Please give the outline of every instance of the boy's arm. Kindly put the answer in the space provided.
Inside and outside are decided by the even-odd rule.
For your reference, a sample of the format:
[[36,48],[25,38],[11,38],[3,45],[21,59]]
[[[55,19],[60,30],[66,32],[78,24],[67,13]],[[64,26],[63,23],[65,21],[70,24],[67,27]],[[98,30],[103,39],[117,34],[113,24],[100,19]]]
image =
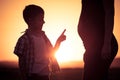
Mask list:
[[21,37],[18,39],[18,41],[15,47],[14,52],[18,57],[22,56],[25,48],[24,49],[25,45],[25,38]]

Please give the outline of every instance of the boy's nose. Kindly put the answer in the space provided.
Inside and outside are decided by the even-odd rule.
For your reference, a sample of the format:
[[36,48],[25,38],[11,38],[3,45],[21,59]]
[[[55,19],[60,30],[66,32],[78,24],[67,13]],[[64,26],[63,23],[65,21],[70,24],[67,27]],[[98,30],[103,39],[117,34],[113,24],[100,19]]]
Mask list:
[[43,25],[45,22],[46,21],[43,21]]

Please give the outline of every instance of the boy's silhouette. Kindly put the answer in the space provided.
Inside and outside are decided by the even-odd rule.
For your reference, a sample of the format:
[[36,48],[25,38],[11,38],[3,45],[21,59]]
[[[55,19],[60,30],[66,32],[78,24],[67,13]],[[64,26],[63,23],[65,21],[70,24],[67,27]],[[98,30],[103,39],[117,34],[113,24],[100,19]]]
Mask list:
[[82,0],[82,10],[81,15],[79,21],[78,28],[78,32],[83,41],[83,43],[85,47],[86,50],[84,56],[84,71],[83,80],[105,80],[107,79],[108,71],[109,67],[117,53],[118,47],[117,42],[113,33],[114,19],[114,0]]
[[[16,45],[14,52],[19,58],[19,66],[22,76],[24,80],[49,80],[49,75],[52,70],[54,72],[59,71],[59,66],[54,56],[55,52],[59,47],[61,42],[65,40],[66,38],[65,34],[64,36],[65,29],[63,32],[59,37],[56,42],[55,46],[53,47],[51,43],[47,37],[44,31],[42,31],[43,24],[45,23],[44,18],[44,11],[40,6],[34,5],[27,5],[23,11],[23,17],[28,26],[28,28],[25,32],[19,39]],[[51,65],[48,64],[52,63],[51,64]]]

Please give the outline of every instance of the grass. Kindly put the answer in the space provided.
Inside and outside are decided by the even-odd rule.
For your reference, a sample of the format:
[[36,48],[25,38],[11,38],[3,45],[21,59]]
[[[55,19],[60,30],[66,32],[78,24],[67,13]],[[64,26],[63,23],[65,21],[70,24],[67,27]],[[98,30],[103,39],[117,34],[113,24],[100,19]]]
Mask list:
[[[57,73],[57,80],[82,80],[82,73],[83,69],[81,68],[64,68],[66,69],[62,69],[60,73]],[[9,67],[11,68],[6,67],[8,68],[4,67],[0,67],[0,80],[20,80],[20,76],[18,68],[17,68],[13,67],[15,68]],[[120,80],[120,68],[111,68],[109,71],[109,80]],[[54,76],[53,78],[55,78]]]

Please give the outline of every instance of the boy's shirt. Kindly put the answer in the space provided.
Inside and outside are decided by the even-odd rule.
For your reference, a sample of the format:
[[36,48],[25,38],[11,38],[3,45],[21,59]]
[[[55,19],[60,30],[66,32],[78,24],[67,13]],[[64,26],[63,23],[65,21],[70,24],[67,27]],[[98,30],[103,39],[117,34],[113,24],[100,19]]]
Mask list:
[[[26,32],[23,36],[22,35],[19,39],[16,45],[14,52],[19,58],[19,64],[21,71],[28,73],[28,74],[35,73],[42,75],[48,75],[50,73],[49,68],[49,57],[47,57],[52,49],[53,49],[52,45],[47,37],[44,32],[42,32],[41,37],[37,37],[29,35],[29,33],[27,29]],[[59,71],[59,66],[57,62],[58,61],[55,61],[55,65],[57,69],[56,70],[58,69]]]
[[43,75],[49,75],[49,66],[48,68],[49,61],[49,57],[50,51],[52,48],[53,47],[46,42],[45,41],[43,36],[44,36],[44,34],[42,35],[38,37],[38,36],[31,35],[33,36],[31,36],[33,40],[34,55],[34,61],[33,66],[32,73],[37,73]]

